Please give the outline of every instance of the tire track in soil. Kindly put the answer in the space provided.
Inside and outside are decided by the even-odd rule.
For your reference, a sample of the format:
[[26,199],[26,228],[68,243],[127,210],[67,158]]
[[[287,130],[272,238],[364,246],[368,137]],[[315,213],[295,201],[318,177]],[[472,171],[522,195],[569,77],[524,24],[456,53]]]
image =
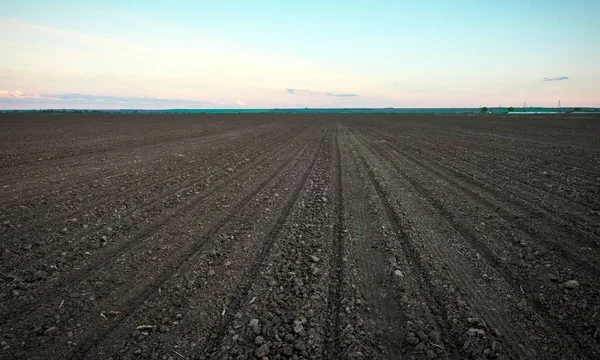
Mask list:
[[[514,187],[509,183],[504,183],[503,189],[510,188],[512,192],[516,194],[515,198],[521,207],[525,208],[536,209],[531,211],[540,212],[553,221],[560,223],[563,227],[569,227],[588,242],[596,240],[594,243],[597,247],[600,236],[586,229],[586,225],[579,222],[580,218],[571,214],[563,212],[556,212],[556,204],[553,208],[546,204],[547,197],[552,197],[556,200],[566,203],[565,207],[573,207],[572,211],[575,211],[582,216],[586,216],[585,212],[589,211],[590,205],[578,200],[569,197],[563,194],[549,191],[540,185],[522,179],[514,175],[510,174],[510,168],[502,165],[495,165],[506,171],[502,172],[491,171],[463,160],[455,158],[454,160],[459,163],[464,163],[463,167],[469,167],[479,169],[480,174],[491,173],[493,176],[483,176],[490,185],[498,182],[495,179],[500,178],[510,181],[511,180],[521,184],[521,187]],[[411,149],[433,162],[442,163],[444,167],[455,173],[457,177],[475,184],[479,188],[482,180],[477,180],[482,175],[476,177],[473,173],[469,174],[460,167],[438,159],[431,155],[426,154],[416,149]],[[522,196],[530,197],[533,201],[526,201]],[[584,217],[587,222],[594,222],[590,218]],[[528,188],[530,192],[525,192]]]
[[[511,287],[514,294],[522,293],[534,310],[538,314],[545,314],[547,319],[551,319],[555,317],[535,296],[528,292],[523,292],[519,284],[519,280],[513,276],[505,266],[471,230],[461,223],[453,220],[453,216],[436,197],[432,196],[420,183],[404,174],[397,164],[390,156],[379,149],[369,145],[364,139],[365,144],[387,161],[400,175],[418,191],[421,196],[427,200],[446,221],[458,233],[474,248],[481,253],[484,259],[498,271]],[[590,359],[595,358],[594,354],[580,338],[573,338],[571,334],[580,332],[579,330],[566,327],[561,323],[554,323],[560,337],[564,339],[569,339],[568,343],[563,341],[563,345],[567,345],[573,353],[579,353],[571,346],[576,342],[580,343],[579,349],[581,354]],[[511,328],[507,328],[503,333],[505,335],[511,332],[506,332]],[[503,323],[502,319],[496,318],[499,323]],[[518,342],[516,338],[514,344]]]
[[[80,214],[93,209],[101,207],[123,196],[117,192],[111,192],[108,196],[104,197],[99,201],[95,201],[86,208],[78,208],[66,214],[42,219],[37,221],[27,221],[27,225],[13,232],[2,233],[2,237],[6,237],[17,238],[22,235],[33,229],[44,227],[52,223],[61,223]],[[115,181],[112,188],[119,188],[135,182],[143,182],[132,189],[126,189],[129,194],[155,185],[167,183],[181,174],[191,171],[191,169],[198,167],[199,164],[195,163],[174,172],[169,172],[168,176],[164,178],[160,178],[149,182],[144,182],[144,179],[136,179],[124,184]],[[188,180],[184,184],[179,186],[178,192],[197,182],[208,179],[221,170],[230,167],[226,164],[219,169],[215,169],[210,174]],[[73,195],[66,195],[52,201],[53,205],[69,199]],[[20,194],[18,201],[14,204],[20,204],[29,202],[36,199],[23,199]],[[209,157],[216,154],[222,153],[224,149],[218,149],[208,153],[205,157]],[[157,200],[163,198],[163,193],[150,199]],[[268,146],[273,146],[283,141],[278,141]],[[110,185],[109,188],[102,188],[106,191],[111,189]],[[93,175],[90,180],[97,179]],[[172,192],[172,190],[168,189],[166,192]],[[129,174],[126,171],[123,175]],[[129,212],[135,211],[135,209]]]
[[[182,142],[182,140],[189,141],[196,138],[201,138],[215,136],[224,136],[224,134],[212,133],[207,134],[196,135],[189,137],[180,137],[162,141],[130,146],[123,148],[117,148],[101,149],[102,152],[114,152],[114,156],[124,152],[127,149],[133,149],[140,152],[143,148],[150,147],[163,147],[167,144]],[[83,154],[78,154],[73,157],[66,157],[61,160],[68,160],[68,163],[50,164],[46,162],[51,162],[56,159],[45,160],[43,165],[47,166],[51,165],[55,168],[65,168],[69,169],[74,168],[78,171],[82,171],[81,160],[78,158],[82,158],[89,163],[93,160],[101,158],[104,154],[95,155],[88,153]],[[89,171],[83,171],[83,178],[70,182],[66,186],[55,189],[57,191],[64,191],[73,186],[78,187],[98,178],[97,174],[88,175]],[[121,174],[117,168],[111,168],[112,174],[104,178],[126,175],[126,172]],[[20,198],[24,195],[31,195],[35,196],[35,188],[19,194]],[[62,185],[62,181],[58,178],[62,175],[55,175],[52,179],[56,185]],[[39,176],[38,182],[43,181],[48,182],[50,179]],[[39,165],[32,161],[31,168],[35,168]],[[17,180],[7,185],[12,186],[19,183]],[[217,142],[219,139],[211,139],[210,142]],[[234,133],[229,135],[238,135]],[[73,162],[75,166],[69,163]],[[23,170],[21,167],[17,170]],[[245,129],[243,131],[249,131]],[[91,157],[88,155],[94,155]]]
[[[535,188],[539,192],[561,198],[575,206],[587,208],[590,206],[579,199],[558,192],[550,191],[543,186],[521,178],[510,172],[511,169],[519,172],[522,176],[526,176],[532,172],[528,169],[522,170],[522,161],[531,161],[531,159],[521,154],[519,159],[500,158],[499,152],[490,153],[464,146],[452,144],[448,144],[449,140],[445,143],[440,140],[426,140],[419,138],[415,147],[411,147],[411,150],[424,156],[423,153],[428,151],[433,153],[445,160],[445,156],[451,155],[454,161],[464,163],[469,167],[476,167],[484,173],[489,172],[494,175],[489,178],[499,177],[507,179],[509,178],[524,185],[529,188]],[[487,168],[469,161],[471,157],[476,157],[480,161],[494,164],[501,171],[493,171],[494,169]],[[378,129],[368,129],[371,131],[377,131],[378,135],[384,137],[391,139],[388,135]],[[554,172],[559,172],[567,176],[573,176],[573,173],[568,173],[564,170],[551,169]],[[511,167],[501,164],[500,159],[517,165],[511,168]],[[556,185],[562,185],[561,181],[554,179],[545,179],[545,181],[551,181]],[[406,140],[410,140],[415,141],[414,137],[401,136]],[[590,181],[585,177],[579,177],[579,180]],[[534,169],[538,166],[538,170],[540,164],[533,163]],[[425,150],[423,144],[431,149]],[[467,157],[466,161],[461,155]],[[428,156],[432,159],[432,154]],[[455,138],[451,141],[457,141]]]
[[[100,270],[104,267],[111,264],[116,258],[151,236],[177,219],[180,215],[189,211],[200,203],[213,193],[225,188],[229,185],[253,169],[250,167],[245,170],[217,185],[211,188],[204,194],[196,198],[184,205],[175,209],[161,219],[144,228],[127,241],[120,244],[104,253],[100,261],[93,263],[82,269],[61,280],[61,287],[48,294],[41,295],[38,299],[38,303],[47,303],[61,295],[61,292],[63,288],[83,281],[90,273]],[[0,326],[15,318],[26,316],[36,310],[31,304],[21,304],[18,300],[16,304],[4,306],[13,310],[8,314],[2,314],[2,318],[0,318]],[[293,154],[279,167],[275,173],[269,176],[266,183],[261,184],[261,189],[296,158],[298,154],[303,152],[308,145],[308,142],[301,151]],[[267,157],[259,158],[259,160],[254,166],[259,166],[268,162],[279,154],[276,152]],[[291,142],[285,145],[287,146],[291,145]]]
[[[84,191],[83,197],[76,194],[71,194],[54,199],[47,200],[46,196],[42,195],[42,200],[36,201],[23,199],[23,195],[19,193],[19,197],[16,201],[17,205],[25,204],[29,207],[36,207],[36,212],[41,213],[42,211],[36,203],[43,200],[44,204],[48,204],[44,211],[44,215],[42,220],[28,219],[32,214],[32,210],[28,208],[21,210],[20,214],[16,214],[17,217],[21,216],[23,218],[14,219],[15,214],[10,214],[10,218],[11,222],[25,224],[27,226],[19,228],[12,226],[13,231],[6,231],[7,227],[0,227],[0,237],[7,237],[17,238],[28,230],[39,228],[48,223],[60,221],[65,221],[68,229],[71,224],[65,220],[75,217],[84,210],[77,208],[74,210],[69,209],[71,203],[77,206],[90,202],[97,206],[90,208],[93,210],[102,209],[101,205],[108,204],[110,200],[119,199],[123,192],[121,190],[110,192],[111,189],[121,189],[125,186],[138,183],[138,186],[131,189],[126,190],[128,194],[143,189],[150,187],[156,184],[166,184],[166,186],[172,186],[173,180],[178,181],[177,175],[196,170],[201,163],[205,163],[206,155],[200,155],[194,147],[195,143],[189,143],[185,145],[185,151],[194,151],[198,160],[195,165],[187,162],[183,164],[176,162],[170,167],[177,169],[174,173],[163,168],[169,163],[164,156],[159,160],[160,169],[156,170],[156,164],[152,163],[145,167],[140,169],[133,179],[125,177],[126,183],[113,180],[106,186],[98,188],[91,188],[75,189],[80,192]],[[250,145],[257,147],[258,140],[262,140],[263,136],[268,136],[277,138],[277,133],[283,132],[281,127],[270,126],[263,130],[265,126],[258,129],[243,129],[240,131],[229,132],[215,139],[215,133],[208,139],[209,143],[200,144],[205,151],[220,139],[225,142],[235,139],[241,141],[245,141],[244,135],[255,144]],[[156,181],[144,182],[143,178],[147,178],[156,171],[159,173],[170,173],[167,177]],[[232,153],[236,151],[235,146],[231,146],[220,149]],[[97,194],[98,190],[108,194],[108,197],[99,197]],[[92,184],[97,184],[97,175],[92,175],[89,179],[96,179]],[[51,196],[57,195],[55,194],[61,190],[52,190]],[[130,175],[131,171],[127,171],[119,175]],[[119,158],[117,161],[121,166],[125,166]],[[179,145],[176,138],[173,145]],[[57,203],[63,206],[57,210]],[[169,151],[177,151],[177,149],[166,149]],[[91,198],[84,198],[91,193]],[[70,181],[68,186],[70,186],[73,181]],[[218,151],[213,153],[218,155]],[[47,188],[48,184],[43,186]]]
[[[465,158],[470,159],[475,154],[484,159],[483,163],[501,167],[504,161],[514,164],[512,168],[525,175],[530,174],[532,169],[536,170],[541,176],[543,170],[560,173],[568,177],[575,177],[578,183],[593,183],[592,174],[581,175],[580,172],[575,173],[572,171],[574,164],[565,162],[561,163],[559,158],[548,159],[535,157],[529,154],[508,149],[513,144],[505,144],[505,148],[491,148],[481,142],[467,141],[448,134],[447,128],[443,133],[432,127],[425,128],[426,133],[417,135],[398,135],[397,130],[403,130],[397,126],[387,124],[386,129],[379,128],[370,128],[370,131],[376,131],[379,136],[390,138],[384,130],[396,132],[393,142],[397,141],[399,137],[409,142],[418,142],[415,148],[410,150],[418,153],[424,150],[424,146],[431,148],[443,159],[446,155],[451,155],[460,162],[465,162]],[[537,187],[544,193],[548,192],[554,196],[560,197],[575,204],[580,204],[587,208],[590,204],[585,204],[579,199],[568,196],[559,192],[553,192],[539,185],[533,184],[514,176],[510,171],[506,172],[501,171],[495,175],[503,177],[508,175],[516,181],[528,186]],[[544,181],[550,181],[559,186],[565,182],[551,178],[544,178]],[[490,171],[489,167],[483,166],[483,171]],[[471,161],[466,161],[469,166],[475,166]],[[539,162],[531,161],[537,158]],[[488,148],[488,152],[481,150]],[[564,168],[557,168],[560,164]],[[600,178],[596,178],[596,187],[597,182]],[[424,135],[428,139],[422,139]],[[515,154],[516,158],[510,154]]]
[[203,358],[211,358],[211,355],[218,353],[221,340],[225,337],[228,326],[233,322],[235,314],[241,309],[245,296],[252,286],[260,271],[264,266],[274,243],[277,237],[283,228],[301,191],[304,187],[307,179],[314,167],[322,151],[326,137],[327,132],[325,132],[321,139],[317,150],[309,166],[302,176],[300,181],[296,186],[292,194],[278,218],[275,224],[270,231],[258,254],[249,269],[246,281],[236,289],[235,294],[228,308],[227,314],[221,323],[217,325],[213,333],[216,334],[209,343],[203,353]]
[[[492,187],[486,186],[474,176],[468,174],[463,170],[455,166],[444,161],[441,161],[442,167],[454,173],[456,177],[485,193],[489,194],[497,200],[519,208],[524,213],[541,214],[546,218],[548,222],[554,224],[559,232],[564,233],[564,229],[574,232],[578,235],[574,240],[579,241],[581,245],[598,247],[600,236],[585,229],[585,225],[581,224],[575,219],[567,217],[563,214],[557,212],[545,204],[540,195],[536,198],[530,193],[526,193],[521,189],[509,187],[516,196],[510,197],[514,200],[505,200],[503,195]],[[431,168],[431,166],[425,164],[421,161],[409,155],[404,156],[425,168]],[[537,188],[537,187],[517,178],[509,177],[522,184],[526,187]],[[430,170],[439,174],[440,177],[445,177],[458,184],[457,180],[453,179],[437,170]],[[488,178],[488,185],[493,185],[500,186],[493,176]],[[507,218],[511,218],[511,216],[505,208],[500,208],[501,215]],[[436,160],[429,155],[422,155],[422,156],[435,164]],[[531,233],[532,227],[526,227],[522,224],[518,223],[522,226],[522,230]],[[475,192],[473,196],[477,196],[482,199],[481,201],[491,203],[491,202]],[[552,196],[559,197],[559,195],[549,192],[547,194]],[[532,197],[533,201],[525,200],[525,196]],[[582,207],[588,209],[587,205],[581,203],[580,211]],[[557,242],[552,244],[554,245],[561,246]],[[505,185],[503,189],[508,188]]]
[[[537,355],[533,355],[535,347],[530,344],[527,337],[517,335],[519,332],[506,322],[502,316],[496,316],[495,311],[500,305],[496,299],[492,300],[487,300],[482,297],[479,292],[480,286],[472,277],[473,269],[467,264],[448,262],[446,259],[451,256],[449,251],[444,252],[437,247],[445,244],[439,243],[431,248],[435,254],[434,259],[441,260],[450,271],[449,280],[459,286],[473,305],[476,317],[472,317],[472,313],[461,309],[459,316],[460,320],[469,320],[471,327],[474,326],[469,318],[476,319],[480,316],[485,317],[484,329],[488,325],[492,325],[495,331],[487,336],[491,337],[488,344],[482,346],[475,343],[469,345],[469,336],[465,344],[461,345],[460,338],[455,338],[454,346],[463,350],[475,345],[475,349],[468,350],[470,351],[480,351],[486,346],[493,348],[493,342],[501,336],[505,336],[506,343],[512,351],[512,356],[516,358],[537,358]],[[468,353],[464,352],[458,358],[466,358]],[[437,298],[444,298],[448,295],[437,294]],[[430,275],[428,283],[433,284],[434,280]],[[455,327],[453,322],[452,331],[456,332],[459,331]],[[426,225],[422,225],[421,232],[428,228]],[[449,310],[452,310],[450,303],[445,303]],[[404,175],[400,170],[396,169],[401,175],[404,179]],[[450,312],[445,312],[444,318],[448,316]],[[374,153],[373,147],[366,146]],[[388,157],[386,161],[393,165]],[[451,292],[452,296],[456,296],[455,292]],[[478,327],[482,325],[478,322],[476,322]],[[460,309],[466,305],[459,305]],[[421,204],[420,198],[417,204]],[[399,217],[398,221],[403,221]],[[463,332],[467,332],[465,327]],[[430,285],[429,288],[435,288]]]
[[[204,241],[199,241],[189,248],[178,262],[169,270],[165,272],[153,282],[145,287],[145,291],[128,305],[126,310],[121,313],[125,314],[118,320],[114,321],[108,326],[102,330],[100,335],[96,335],[92,341],[85,344],[70,358],[79,359],[87,357],[91,350],[126,320],[134,314],[135,309],[148,299],[168,280],[176,273],[188,266],[190,261],[201,251],[206,247],[212,237],[216,234],[230,221],[262,190],[279,174],[295,159],[305,152],[310,143],[306,143],[303,148],[280,166],[262,182],[252,192],[236,203],[232,211],[209,229],[201,238]],[[315,156],[315,160],[320,150],[320,147]],[[287,204],[291,209],[292,204]],[[235,302],[239,303],[240,299]],[[305,179],[307,175],[302,177]]]
[[[516,203],[503,199],[502,194],[492,188],[484,186],[477,181],[445,164],[447,168],[454,172],[458,178],[492,198],[491,200],[461,184],[459,180],[455,179],[428,165],[387,142],[383,144],[414,163],[439,177],[465,193],[482,206],[492,209],[508,224],[520,230],[531,240],[540,244],[548,251],[557,251],[574,266],[590,273],[594,273],[600,264],[600,259],[595,252],[574,252],[572,248],[559,241],[554,240],[553,234],[560,233],[563,238],[577,241],[582,249],[593,250],[598,244],[591,239],[598,236],[566,224],[566,220],[559,217],[520,197],[513,198]],[[522,218],[531,213],[543,213],[548,219],[544,226],[535,227],[530,224],[520,221],[513,221],[517,217]],[[580,237],[574,238],[564,231],[565,227],[577,233]],[[509,210],[513,205],[521,210],[517,212]],[[551,232],[545,228],[552,228],[555,230]],[[558,228],[556,224],[562,225]],[[540,232],[544,236],[539,236]],[[498,202],[502,205],[493,202]]]
[[[95,358],[100,355],[133,353],[136,349],[148,354],[148,349],[154,349],[150,356],[173,355],[168,349],[175,349],[185,357],[197,353],[199,349],[203,349],[211,335],[213,325],[221,321],[222,314],[226,312],[236,289],[246,276],[248,268],[259,252],[265,238],[276,222],[278,214],[283,210],[297,183],[308,166],[317,142],[314,142],[311,152],[306,152],[296,161],[297,165],[289,166],[234,218],[224,226],[205,249],[197,254],[189,264],[161,287],[162,293],[156,294],[140,307],[136,308],[135,313],[107,338],[94,349],[88,358]],[[154,331],[130,332],[141,324],[166,324],[171,325],[167,332]]]
[[469,357],[462,351],[463,345],[453,333],[451,329],[451,325],[444,322],[449,318],[446,307],[440,297],[435,295],[431,290],[435,288],[430,275],[422,261],[417,250],[412,243],[406,230],[403,226],[399,216],[391,203],[387,194],[381,184],[372,168],[369,165],[367,160],[356,143],[355,145],[356,153],[367,172],[369,178],[385,211],[385,213],[395,235],[397,241],[400,245],[406,257],[408,264],[412,266],[412,272],[424,281],[418,281],[420,294],[429,306],[430,309],[436,309],[439,313],[439,317],[435,318],[437,328],[441,330],[442,336],[450,347],[448,357],[454,359],[463,359]]
[[[515,226],[533,240],[539,242],[549,251],[556,249],[573,264],[589,272],[594,272],[600,264],[600,258],[592,253],[575,253],[568,247],[557,241],[554,241],[551,233],[544,229],[535,228],[531,225],[520,221],[513,221],[518,214],[522,218],[523,214],[540,213],[544,214],[548,219],[547,225],[554,228],[554,233],[558,232],[568,239],[573,238],[562,229],[566,228],[577,233],[579,237],[572,240],[578,241],[585,240],[581,245],[597,247],[597,243],[591,239],[599,237],[591,233],[567,224],[568,220],[552,213],[520,197],[512,197],[513,201],[505,200],[503,195],[491,187],[486,186],[446,164],[446,168],[455,173],[458,178],[473,186],[483,193],[487,195],[493,199],[486,198],[475,191],[461,184],[459,180],[454,179],[402,150],[398,146],[385,141],[384,145],[412,162],[437,176],[467,194],[475,201],[483,206],[493,210],[507,223]],[[515,206],[519,209],[518,213],[513,210],[508,210]],[[532,236],[541,231],[544,236]],[[556,227],[556,222],[562,227]],[[377,136],[386,136],[381,133]],[[493,203],[498,201],[500,204]]]
[[[140,206],[133,207],[129,207],[128,210],[121,214],[120,222],[115,223],[113,226],[118,231],[122,223],[130,216],[141,210],[141,213],[145,214],[153,207],[169,198],[169,194],[177,195],[185,190],[209,179],[213,177],[220,172],[220,169],[216,169],[209,173],[209,174],[194,178],[187,181],[175,189],[167,189],[161,193],[151,197]],[[262,157],[266,154],[278,154],[296,140],[296,138],[291,138],[286,141],[282,140],[274,143],[261,152]],[[43,227],[50,223],[59,222],[64,222],[75,215],[79,214],[81,210],[77,211],[57,219],[50,219],[39,224],[31,225],[37,227]],[[253,161],[247,164],[243,164],[242,167],[250,168],[262,164],[260,155],[254,157]],[[47,246],[42,249],[46,252],[64,245],[62,241],[53,241],[51,246]],[[108,204],[115,199],[109,198],[93,204],[92,208],[96,209],[104,205]],[[68,233],[69,237],[78,236],[86,231],[82,227],[77,231]],[[11,234],[13,237],[13,242],[21,242],[17,234]],[[200,191],[203,192],[212,191],[208,187]],[[225,164],[222,169],[229,168],[228,164]],[[28,229],[22,229],[20,233],[25,233]],[[277,146],[275,152],[271,149]],[[282,147],[277,145],[283,143]],[[235,181],[235,177],[230,180]],[[116,199],[121,194],[117,194]],[[147,223],[147,218],[143,219]],[[59,226],[65,226],[64,224]]]
[[[581,201],[569,197],[563,194],[549,191],[541,186],[522,179],[517,176],[513,175],[510,171],[498,172],[470,163],[460,158],[455,156],[453,161],[465,163],[465,166],[471,168],[475,167],[479,169],[481,173],[491,172],[492,176],[485,176],[488,185],[493,184],[497,177],[513,180],[532,190],[531,193],[524,192],[522,188],[514,187],[509,183],[502,183],[503,190],[509,187],[515,195],[513,202],[516,201],[521,208],[528,209],[535,209],[530,211],[538,212],[543,214],[551,220],[560,223],[563,227],[567,227],[576,232],[591,245],[598,246],[599,235],[595,234],[588,230],[573,217],[565,216],[565,214],[555,213],[555,209],[550,208],[543,200],[545,195],[555,197],[555,199],[561,198],[572,206],[576,207],[578,212],[585,212],[589,210],[589,205]],[[447,168],[456,173],[458,177],[478,187],[496,193],[498,198],[501,198],[501,194],[477,180],[472,174],[462,171],[455,165],[451,164],[442,157],[442,160],[435,159],[433,155],[424,154],[425,150],[421,148],[410,147],[411,150],[432,161],[439,164],[442,163]],[[510,170],[510,168],[499,164],[495,164],[501,169]],[[378,131],[378,136],[382,136],[391,140],[390,137]],[[531,197],[533,201],[526,201],[523,196]],[[561,185],[560,181],[554,181],[555,185]],[[541,193],[540,195],[534,196],[533,192]],[[437,150],[429,150],[434,152]]]
[[[343,289],[348,289],[342,296],[354,308],[340,325],[340,329],[355,328],[362,324],[360,331],[343,331],[350,343],[342,341],[343,353],[357,354],[357,350],[369,359],[394,359],[401,358],[408,353],[433,359],[444,352],[443,346],[431,344],[439,341],[439,329],[431,327],[434,323],[428,310],[419,295],[416,284],[411,279],[410,266],[394,244],[395,235],[390,231],[391,227],[380,214],[383,206],[378,200],[377,194],[364,170],[359,164],[355,152],[347,144],[341,153],[345,154],[344,191],[344,240],[348,246],[344,252],[346,267]],[[417,332],[422,332],[421,336],[426,341],[420,341],[417,349],[409,340],[416,339]],[[345,144],[349,143],[348,130],[344,129],[342,139]],[[399,281],[396,271],[403,271],[403,281]],[[409,322],[409,311],[413,321]]]
[[343,192],[341,155],[339,141],[339,130],[340,124],[336,122],[336,131],[334,139],[334,145],[336,169],[336,201],[335,205],[336,221],[334,228],[335,240],[333,245],[334,249],[333,258],[332,262],[334,267],[330,272],[330,291],[328,303],[330,308],[331,319],[326,330],[326,342],[327,356],[329,360],[342,359],[342,334],[340,314],[342,311],[342,299],[345,292],[343,289],[345,268],[343,256],[345,252],[344,237],[343,232],[345,228],[344,223]]
[[[177,137],[167,137],[157,141],[150,138],[143,139],[150,142],[131,143],[120,143],[118,148],[109,148],[105,147],[93,149],[89,149],[85,151],[74,154],[69,154],[57,156],[48,159],[44,159],[45,164],[59,162],[59,164],[50,164],[54,167],[62,166],[63,167],[71,167],[73,162],[76,165],[80,163],[81,158],[88,161],[100,158],[111,152],[117,153],[122,152],[126,152],[131,149],[136,150],[141,150],[145,148],[159,147],[163,147],[167,144],[184,141],[191,141],[195,139],[206,138],[212,136],[223,136],[229,134],[223,133],[206,131],[198,134],[193,134],[177,135]],[[36,167],[39,162],[33,159],[27,162],[16,164],[11,164],[6,167],[17,167],[18,170],[26,170],[30,167]],[[228,129],[234,132],[241,133],[254,131],[253,127],[240,130]],[[47,156],[45,152],[40,152],[33,156],[34,158]],[[184,122],[193,120],[193,116],[188,116],[184,119],[178,120]],[[6,166],[0,165],[0,170]],[[52,149],[59,151],[61,149]]]
[[[490,149],[494,153],[505,153],[512,154],[519,157],[525,157],[535,159],[542,161],[547,161],[554,162],[561,165],[568,167],[573,167],[573,164],[556,158],[551,158],[549,159],[542,156],[536,155],[530,152],[525,154],[502,147],[491,145],[489,145],[479,142],[478,147]],[[589,175],[596,176],[600,176],[600,171],[597,169],[588,168],[580,164],[575,165],[578,169],[588,173]]]

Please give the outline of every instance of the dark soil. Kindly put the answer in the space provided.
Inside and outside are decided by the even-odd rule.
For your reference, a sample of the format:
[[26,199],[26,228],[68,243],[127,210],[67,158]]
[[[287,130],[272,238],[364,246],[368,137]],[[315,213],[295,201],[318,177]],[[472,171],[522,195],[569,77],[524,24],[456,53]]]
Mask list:
[[412,116],[383,115],[159,114],[0,114],[0,359],[26,359],[590,359],[600,357],[600,118],[572,117]]

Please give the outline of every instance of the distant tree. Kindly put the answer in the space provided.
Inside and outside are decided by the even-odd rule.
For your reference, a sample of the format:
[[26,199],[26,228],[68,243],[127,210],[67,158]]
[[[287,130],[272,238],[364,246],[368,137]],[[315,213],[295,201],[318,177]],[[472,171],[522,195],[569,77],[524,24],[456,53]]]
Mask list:
[[577,107],[572,110],[574,111],[579,111],[583,110],[579,107]]
[[508,108],[507,111],[509,112],[513,112],[514,110],[514,109],[512,106]]
[[481,106],[480,112],[485,113],[489,112],[488,111],[488,107],[484,106],[482,108]]

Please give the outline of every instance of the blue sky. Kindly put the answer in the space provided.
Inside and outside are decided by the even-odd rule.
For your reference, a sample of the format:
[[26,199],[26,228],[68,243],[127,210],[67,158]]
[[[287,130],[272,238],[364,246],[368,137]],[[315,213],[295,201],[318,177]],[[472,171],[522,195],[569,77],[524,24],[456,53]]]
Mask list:
[[600,1],[589,0],[555,1],[444,1],[176,1],[166,2],[144,1],[0,1],[0,108],[156,108],[385,107],[463,107],[511,105],[555,106],[559,99],[564,106],[600,106],[600,23],[594,18],[600,11]]

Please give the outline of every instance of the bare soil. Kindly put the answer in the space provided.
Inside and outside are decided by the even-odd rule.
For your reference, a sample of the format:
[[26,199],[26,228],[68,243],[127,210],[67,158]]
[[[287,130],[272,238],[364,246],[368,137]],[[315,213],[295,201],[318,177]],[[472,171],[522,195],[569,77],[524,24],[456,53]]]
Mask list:
[[252,114],[0,114],[0,359],[22,359],[592,359],[600,359],[600,117],[538,117]]

